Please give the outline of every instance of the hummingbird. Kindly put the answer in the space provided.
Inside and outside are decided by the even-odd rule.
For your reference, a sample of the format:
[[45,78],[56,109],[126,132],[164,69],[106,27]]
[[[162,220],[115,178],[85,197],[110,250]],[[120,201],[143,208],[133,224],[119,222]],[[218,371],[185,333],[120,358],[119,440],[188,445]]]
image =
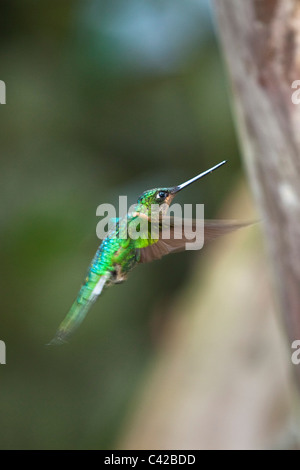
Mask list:
[[[151,189],[142,193],[134,206],[134,210],[130,212],[124,217],[117,219],[114,227],[102,241],[89,267],[84,281],[78,294],[67,315],[60,325],[54,337],[49,345],[63,344],[80,324],[105,287],[125,281],[130,271],[137,265],[156,260],[169,253],[182,251],[186,249],[187,239],[183,234],[179,238],[176,234],[176,224],[172,218],[167,218],[166,213],[175,196],[183,189],[225,164],[225,160],[183,183],[172,187],[164,187]],[[218,237],[249,224],[231,221],[211,220],[204,220],[204,243]],[[133,239],[129,237],[117,236],[129,230],[132,224],[142,220],[147,222],[147,237]],[[158,234],[155,238],[151,237],[151,208],[154,204],[158,209]],[[170,230],[168,239],[162,238],[161,234],[165,219],[169,222]]]

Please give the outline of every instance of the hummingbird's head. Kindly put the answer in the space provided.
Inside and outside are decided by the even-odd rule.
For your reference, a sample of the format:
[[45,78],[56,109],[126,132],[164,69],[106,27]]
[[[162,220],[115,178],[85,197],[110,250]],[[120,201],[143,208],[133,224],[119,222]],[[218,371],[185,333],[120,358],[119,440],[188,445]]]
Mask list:
[[146,212],[151,213],[151,206],[158,206],[159,212],[165,213],[167,210],[175,195],[171,193],[173,188],[155,188],[146,191],[138,198],[137,205],[138,206],[137,211]]
[[227,162],[225,160],[206,171],[179,185],[173,187],[165,188],[156,188],[149,190],[145,191],[139,198],[137,202],[137,206],[136,211],[151,214],[152,210],[152,206],[158,206],[159,212],[166,215],[169,206],[176,195],[180,191],[194,182],[206,175],[210,173],[221,166]]

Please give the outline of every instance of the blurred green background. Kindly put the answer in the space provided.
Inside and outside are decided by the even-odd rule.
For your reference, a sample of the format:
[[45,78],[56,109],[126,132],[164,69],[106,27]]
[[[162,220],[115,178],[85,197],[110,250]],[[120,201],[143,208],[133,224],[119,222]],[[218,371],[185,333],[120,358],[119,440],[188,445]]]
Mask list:
[[128,195],[131,204],[144,189],[180,183],[226,158],[230,163],[200,183],[181,193],[177,203],[204,203],[206,217],[214,217],[234,185],[241,177],[240,163],[229,106],[223,67],[214,32],[210,7],[206,0],[116,0],[64,1],[2,0],[0,7],[0,77],[7,85],[7,104],[0,106],[1,216],[1,310],[0,337],[7,345],[7,365],[0,366],[0,448],[71,448],[114,448],[117,444],[124,420],[134,407],[136,391],[144,380],[157,352],[158,329],[155,312],[167,312],[174,295],[186,287],[188,276],[195,262],[201,262],[201,253],[190,252],[167,257],[159,262],[137,268],[125,284],[106,290],[70,343],[60,348],[45,347],[75,298],[90,261],[100,241],[96,238],[96,207],[103,202],[116,203],[119,195]]

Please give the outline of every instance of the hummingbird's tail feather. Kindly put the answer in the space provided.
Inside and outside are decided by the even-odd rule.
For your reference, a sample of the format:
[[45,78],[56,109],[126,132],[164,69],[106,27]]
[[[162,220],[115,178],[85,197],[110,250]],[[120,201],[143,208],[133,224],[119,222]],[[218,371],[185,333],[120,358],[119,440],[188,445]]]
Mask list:
[[108,279],[109,273],[101,276],[99,280],[91,291],[87,284],[83,285],[83,286],[77,299],[76,299],[67,315],[60,325],[54,337],[47,345],[60,345],[66,342],[70,335],[77,329],[84,319],[91,307],[97,299],[101,293]]

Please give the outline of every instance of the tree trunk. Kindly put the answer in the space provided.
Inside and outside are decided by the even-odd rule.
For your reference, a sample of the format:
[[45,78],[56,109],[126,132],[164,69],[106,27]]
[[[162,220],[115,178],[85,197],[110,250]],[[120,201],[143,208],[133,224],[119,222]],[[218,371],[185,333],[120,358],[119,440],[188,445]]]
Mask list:
[[[238,231],[215,241],[199,254],[199,261],[187,280],[186,288],[169,303],[170,313],[165,329],[158,325],[159,331],[164,330],[157,354],[134,403],[135,412],[129,414],[120,442],[121,449],[240,449],[295,448],[298,444],[297,434],[299,427],[295,417],[294,400],[294,384],[290,373],[289,356],[282,332],[275,317],[266,264],[261,244],[259,226]],[[237,218],[253,217],[250,202],[243,186],[234,191],[221,214],[235,214]],[[166,308],[163,304],[160,318],[165,318]]]
[[[288,333],[290,342],[300,338],[300,104],[297,104],[297,90],[292,87],[293,82],[300,79],[300,0],[214,0],[219,32],[231,83],[236,121],[242,149],[256,202],[262,218],[267,245],[271,254],[276,289],[281,309]],[[300,366],[294,366],[295,370],[300,384]]]

